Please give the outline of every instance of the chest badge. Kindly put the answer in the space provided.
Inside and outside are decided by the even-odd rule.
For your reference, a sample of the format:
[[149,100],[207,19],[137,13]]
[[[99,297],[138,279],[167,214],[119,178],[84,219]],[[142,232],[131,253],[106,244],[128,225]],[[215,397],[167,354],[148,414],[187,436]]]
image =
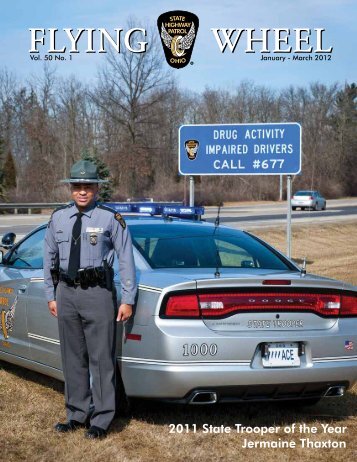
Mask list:
[[89,237],[90,244],[92,245],[96,245],[98,241],[98,237],[97,234],[91,233]]

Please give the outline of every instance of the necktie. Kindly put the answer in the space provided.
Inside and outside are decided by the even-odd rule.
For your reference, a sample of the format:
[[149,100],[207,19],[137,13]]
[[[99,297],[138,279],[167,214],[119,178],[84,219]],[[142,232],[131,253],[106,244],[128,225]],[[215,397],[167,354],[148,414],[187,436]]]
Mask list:
[[76,214],[77,218],[73,226],[72,233],[72,238],[70,254],[68,268],[68,275],[71,279],[75,279],[77,276],[77,272],[80,267],[80,261],[81,239],[81,231],[82,223],[81,219],[83,214],[79,212]]

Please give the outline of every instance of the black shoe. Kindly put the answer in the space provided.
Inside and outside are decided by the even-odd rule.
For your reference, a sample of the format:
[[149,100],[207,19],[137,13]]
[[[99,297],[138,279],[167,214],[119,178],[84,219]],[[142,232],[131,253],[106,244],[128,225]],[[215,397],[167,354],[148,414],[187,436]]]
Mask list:
[[87,432],[85,433],[85,437],[89,439],[98,439],[105,438],[107,435],[107,431],[102,428],[94,426],[91,426]]
[[87,424],[86,423],[82,423],[75,420],[69,420],[68,422],[64,423],[57,423],[54,427],[54,428],[57,432],[64,433],[77,430],[77,429],[84,428],[88,428]]

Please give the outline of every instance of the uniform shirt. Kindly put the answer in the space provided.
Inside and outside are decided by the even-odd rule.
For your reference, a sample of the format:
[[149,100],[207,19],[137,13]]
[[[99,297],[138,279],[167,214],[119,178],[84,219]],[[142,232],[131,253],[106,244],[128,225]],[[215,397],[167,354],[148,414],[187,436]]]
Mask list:
[[[114,251],[117,255],[119,262],[119,270],[121,286],[121,303],[133,304],[137,289],[131,236],[122,217],[113,210],[94,202],[82,215],[80,268],[95,267],[103,266],[103,260],[106,260],[111,267],[114,260]],[[62,207],[54,211],[46,231],[44,249],[44,280],[46,297],[48,301],[55,300],[55,293],[50,271],[51,266],[57,254],[59,258],[59,268],[67,274],[72,238],[72,229],[77,217],[78,209],[74,203],[68,206]]]

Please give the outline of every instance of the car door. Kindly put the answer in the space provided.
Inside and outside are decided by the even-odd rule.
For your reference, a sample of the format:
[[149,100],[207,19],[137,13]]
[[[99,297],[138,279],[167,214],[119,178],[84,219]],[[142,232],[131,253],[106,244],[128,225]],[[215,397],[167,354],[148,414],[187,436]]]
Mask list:
[[0,265],[0,309],[1,323],[0,336],[1,340],[0,345],[0,352],[26,359],[31,358],[27,324],[28,320],[28,291],[31,280],[37,276],[39,271],[37,267],[40,257],[41,251],[39,247],[43,239],[43,232],[39,231],[35,231],[17,245],[14,246]]
[[38,231],[37,240],[37,244],[38,252],[36,264],[36,273],[34,273],[29,281],[27,288],[27,327],[30,351],[30,357],[34,362],[57,369],[61,369],[60,344],[59,339],[57,318],[51,315],[49,311],[44,289],[43,264],[43,251],[44,237],[46,228],[42,228]]
[[12,249],[10,254],[1,268],[2,272],[0,276],[2,291],[10,294],[8,304],[15,303],[13,326],[8,335],[7,344],[3,341],[0,345],[2,349],[35,362],[61,370],[60,352],[57,319],[49,313],[44,291],[43,264],[43,244],[46,227],[41,227],[33,232],[25,239]]

